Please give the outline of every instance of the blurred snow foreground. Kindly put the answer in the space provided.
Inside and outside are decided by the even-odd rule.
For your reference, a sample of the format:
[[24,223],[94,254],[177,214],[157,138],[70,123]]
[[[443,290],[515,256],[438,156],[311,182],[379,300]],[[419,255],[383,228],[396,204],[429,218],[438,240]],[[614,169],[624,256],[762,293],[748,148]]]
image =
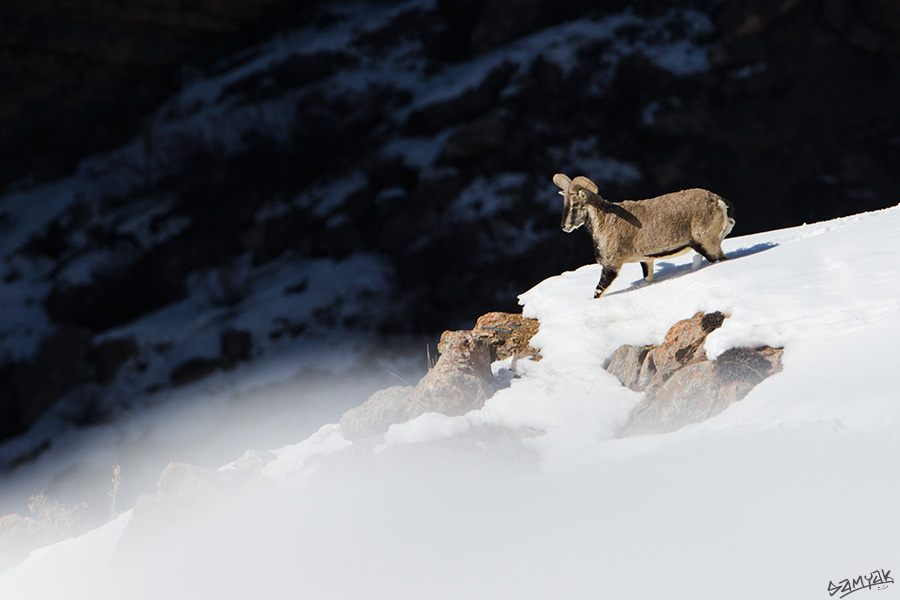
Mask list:
[[[884,211],[725,241],[731,260],[693,270],[690,256],[660,264],[656,284],[644,285],[637,265],[628,265],[604,299],[591,299],[599,268],[592,265],[548,279],[520,296],[524,316],[540,322],[531,344],[542,357],[507,358],[491,365],[493,380],[509,383],[492,394],[475,381],[472,393],[485,395],[470,408],[463,397],[444,413],[424,412],[373,435],[342,434],[342,424],[329,424],[301,443],[266,452],[251,452],[216,471],[179,463],[167,466],[155,493],[142,496],[134,508],[91,533],[35,551],[25,562],[0,576],[0,598],[659,598],[825,598],[846,579],[900,568],[897,467],[900,454],[900,402],[893,375],[900,319],[900,206]],[[619,347],[659,345],[672,325],[695,314],[719,312],[726,317],[705,337],[705,354],[712,361],[734,348],[783,347],[782,369],[714,417],[664,434],[620,436],[644,395],[626,387],[604,368]],[[900,588],[887,582],[883,598],[900,597]],[[405,390],[407,401],[422,392]]]

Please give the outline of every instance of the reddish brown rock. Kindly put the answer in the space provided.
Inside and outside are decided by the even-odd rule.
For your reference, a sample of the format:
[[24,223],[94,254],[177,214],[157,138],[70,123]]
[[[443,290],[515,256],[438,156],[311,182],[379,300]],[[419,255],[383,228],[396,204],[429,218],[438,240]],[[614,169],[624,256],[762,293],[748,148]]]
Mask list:
[[703,421],[721,412],[731,404],[744,398],[753,387],[769,376],[781,370],[782,349],[765,346],[757,348],[740,347],[729,349],[713,361],[707,361],[704,344],[707,335],[722,325],[725,314],[716,312],[707,314],[699,313],[674,325],[667,334],[664,343],[658,346],[637,346],[623,345],[612,356],[607,370],[617,376],[623,384],[633,390],[646,392],[645,397],[632,413],[630,421],[622,433],[623,436],[674,431],[688,424]]
[[521,330],[534,326],[508,319],[506,313],[490,313],[480,319],[474,331],[444,331],[438,346],[440,356],[437,362],[415,386],[396,386],[376,392],[363,404],[346,412],[340,419],[342,434],[348,440],[355,441],[383,434],[393,424],[405,422],[423,414],[433,412],[456,416],[481,407],[493,393],[491,364],[498,350],[505,358],[521,345],[509,341],[513,328],[517,333],[517,339],[531,338]]
[[766,346],[761,348],[732,348],[713,361],[706,360],[690,364],[680,369],[661,385],[648,392],[644,399],[633,412],[629,423],[623,432],[623,436],[673,431],[691,423],[701,422],[718,414],[733,403],[741,400],[763,379],[781,370],[781,358],[783,350]]
[[530,341],[538,329],[538,320],[525,318],[520,314],[493,312],[480,316],[473,331],[444,331],[438,346],[440,356],[437,362],[415,386],[395,386],[376,392],[363,404],[345,412],[340,421],[342,435],[348,440],[356,441],[384,434],[392,424],[405,422],[423,414],[433,412],[456,416],[481,407],[494,393],[491,363],[511,357],[540,359],[540,354],[530,346]]
[[438,346],[440,356],[437,362],[415,386],[394,386],[374,393],[365,403],[344,413],[340,421],[342,434],[347,440],[356,441],[383,434],[393,424],[405,422],[423,414],[433,412],[456,416],[481,407],[493,393],[490,352],[486,338],[474,335],[472,331],[445,331]]
[[705,350],[703,344],[708,334],[720,327],[725,317],[724,313],[718,312],[706,314],[699,312],[690,318],[677,323],[667,332],[664,342],[659,346],[653,347],[648,353],[643,363],[637,384],[640,389],[645,389],[663,382],[676,371],[689,364],[706,360]]
[[380,390],[371,395],[367,401],[361,405],[351,409],[344,413],[340,420],[341,433],[344,438],[351,441],[356,441],[382,434],[393,424],[403,422],[409,419],[410,399],[414,386],[392,386],[385,389]]
[[438,346],[440,357],[436,364],[418,383],[410,398],[410,418],[429,412],[437,412],[453,416],[464,414],[470,410],[480,408],[493,393],[490,355],[488,344],[485,340],[476,336],[470,331],[445,331]]
[[135,503],[132,516],[117,545],[114,557],[114,569],[122,569],[129,578],[145,566],[142,560],[149,547],[167,547],[174,539],[181,543],[185,530],[194,527],[216,511],[229,506],[245,487],[260,483],[258,475],[265,464],[275,457],[270,454],[249,450],[228,468],[216,470],[184,462],[171,462],[164,468],[156,485],[156,493],[141,495]]
[[488,343],[491,361],[503,360],[511,356],[518,358],[529,357],[540,361],[540,353],[530,346],[530,341],[540,328],[537,319],[524,318],[521,314],[516,314],[501,312],[492,312],[481,316],[477,321],[472,333],[477,337],[484,339]]
[[649,352],[655,347],[651,346],[644,346],[622,345],[615,351],[606,367],[606,370],[617,377],[623,385],[631,389],[635,390],[639,389],[638,384],[643,365]]

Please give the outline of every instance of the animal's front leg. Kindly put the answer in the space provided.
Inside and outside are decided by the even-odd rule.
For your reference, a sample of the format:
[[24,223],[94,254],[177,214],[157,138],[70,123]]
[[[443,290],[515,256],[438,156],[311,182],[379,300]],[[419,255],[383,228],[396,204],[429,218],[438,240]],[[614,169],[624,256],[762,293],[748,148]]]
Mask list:
[[600,297],[618,275],[618,269],[607,266],[602,266],[602,273],[601,278],[595,290],[594,295],[595,299]]

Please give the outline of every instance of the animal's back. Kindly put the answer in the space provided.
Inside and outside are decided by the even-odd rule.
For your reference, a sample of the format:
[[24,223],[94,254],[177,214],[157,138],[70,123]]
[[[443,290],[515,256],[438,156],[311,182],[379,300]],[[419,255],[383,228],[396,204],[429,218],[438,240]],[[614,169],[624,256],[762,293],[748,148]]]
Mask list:
[[[727,214],[731,212],[730,204],[722,197],[705,189],[694,188],[666,194],[658,197],[641,200],[625,200],[617,204],[635,217],[635,224],[640,223],[641,234],[635,241],[633,260],[643,257],[664,257],[684,252],[697,237],[705,237],[711,233],[723,237],[729,233],[734,222]],[[710,204],[710,211],[697,211],[697,202]]]

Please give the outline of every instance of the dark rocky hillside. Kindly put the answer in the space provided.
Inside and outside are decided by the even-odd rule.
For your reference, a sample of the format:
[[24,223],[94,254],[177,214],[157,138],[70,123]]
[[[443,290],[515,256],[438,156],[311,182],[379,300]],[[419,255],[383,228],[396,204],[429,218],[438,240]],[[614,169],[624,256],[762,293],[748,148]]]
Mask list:
[[[118,8],[103,2],[34,3],[15,0],[0,7],[0,160],[3,306],[0,334],[0,437],[21,432],[58,400],[89,388],[97,405],[113,387],[130,396],[180,385],[337,331],[386,338],[470,326],[479,313],[516,309],[516,295],[551,275],[592,261],[588,240],[560,233],[552,173],[587,174],[611,200],[655,195],[685,187],[708,187],[737,205],[735,236],[896,204],[900,182],[900,7],[887,0],[700,0],[587,3],[540,0],[339,3],[143,1]],[[90,423],[99,410],[84,410],[78,420]]]
[[57,1],[7,0],[0,5],[0,81],[4,81],[0,101],[0,148],[4,149],[0,173],[0,185],[14,182],[28,175],[47,179],[70,171],[81,157],[125,142],[137,129],[148,112],[179,88],[180,81],[200,66],[206,66],[275,29],[275,23],[285,15],[297,19],[311,16],[315,3],[305,2],[300,10],[287,0],[256,0],[250,3],[230,0],[199,0],[187,3],[176,0],[144,0],[114,4],[100,0],[67,0]]

